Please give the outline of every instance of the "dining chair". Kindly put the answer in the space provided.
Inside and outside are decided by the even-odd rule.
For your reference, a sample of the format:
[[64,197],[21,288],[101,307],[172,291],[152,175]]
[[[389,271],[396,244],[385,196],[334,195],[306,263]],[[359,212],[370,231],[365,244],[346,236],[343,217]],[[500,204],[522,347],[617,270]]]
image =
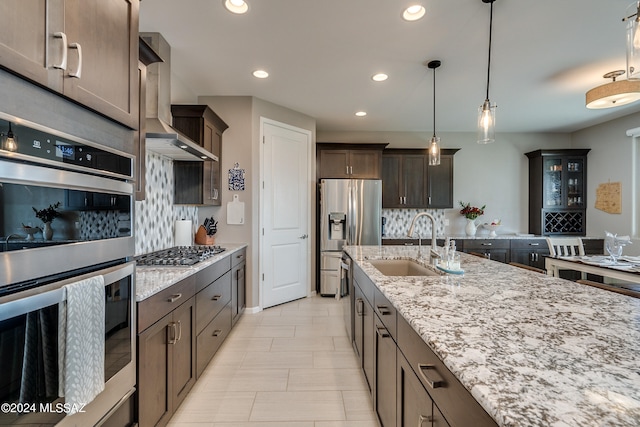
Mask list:
[[532,266],[516,262],[510,262],[509,265],[510,265],[521,268],[531,271],[543,274],[547,275],[546,274],[546,270],[542,269]]
[[546,237],[547,242],[550,254],[551,257],[562,256],[585,256],[584,246],[580,237]]
[[640,298],[640,292],[629,289],[623,288],[601,283],[588,280],[578,280],[575,282],[586,285],[621,294],[637,298]]

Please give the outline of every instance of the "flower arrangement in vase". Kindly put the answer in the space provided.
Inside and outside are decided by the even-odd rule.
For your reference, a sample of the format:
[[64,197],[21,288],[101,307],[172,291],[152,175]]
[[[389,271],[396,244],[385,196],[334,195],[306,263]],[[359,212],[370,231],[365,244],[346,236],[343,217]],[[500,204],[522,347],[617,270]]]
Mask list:
[[31,207],[35,213],[36,218],[40,219],[44,225],[44,229],[42,230],[45,240],[51,240],[53,235],[53,231],[51,227],[51,222],[56,218],[61,216],[61,213],[57,210],[60,206],[61,202],[56,202],[58,203],[52,205],[50,204],[47,208],[39,210],[34,207]]
[[479,208],[474,206],[471,206],[470,203],[463,203],[461,200],[459,203],[462,208],[460,211],[460,214],[464,215],[467,220],[467,223],[465,227],[465,233],[470,236],[474,236],[477,231],[477,226],[474,221],[480,216],[484,214],[485,205]]

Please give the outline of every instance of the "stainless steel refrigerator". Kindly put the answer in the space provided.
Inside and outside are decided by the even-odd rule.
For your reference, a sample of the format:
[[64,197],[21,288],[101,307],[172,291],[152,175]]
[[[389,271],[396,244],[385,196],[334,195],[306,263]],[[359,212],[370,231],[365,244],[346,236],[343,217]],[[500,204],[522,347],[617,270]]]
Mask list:
[[343,245],[381,245],[381,237],[382,180],[346,179],[322,179],[320,183],[320,235],[319,239],[320,251],[320,295],[346,295],[347,289],[341,289],[340,263]]

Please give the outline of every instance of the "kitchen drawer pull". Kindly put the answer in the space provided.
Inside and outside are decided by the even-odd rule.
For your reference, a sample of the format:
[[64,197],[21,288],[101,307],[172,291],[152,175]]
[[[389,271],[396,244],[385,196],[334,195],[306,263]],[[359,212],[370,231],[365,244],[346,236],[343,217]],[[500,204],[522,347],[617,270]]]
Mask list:
[[62,58],[59,64],[53,64],[52,67],[58,69],[66,70],[67,64],[67,37],[65,33],[63,32],[56,32],[52,35],[56,38],[61,38],[62,40]]
[[[427,383],[432,389],[439,388],[444,386],[444,381],[442,377],[438,373],[436,369],[435,365],[429,364],[418,364],[419,372],[421,376]],[[432,375],[427,375],[426,371],[428,371]]]
[[390,337],[390,335],[387,329],[383,326],[376,326],[376,331],[380,337],[385,338]]
[[541,244],[537,243],[529,243],[530,246],[538,246]]
[[363,314],[363,300],[360,298],[359,297],[356,301],[356,311],[358,316],[362,316]]
[[166,300],[169,302],[172,303],[178,300],[182,297],[182,294],[180,293],[176,293],[178,294],[175,294]]
[[488,242],[490,243],[481,243],[482,246],[492,246],[492,243]]
[[418,427],[423,427],[423,424],[426,422],[432,423],[433,421],[433,417],[429,416],[419,415],[418,423]]
[[212,336],[215,337],[219,337],[222,332],[222,330],[218,329],[217,329],[213,331]]
[[73,43],[69,44],[69,48],[76,49],[78,53],[78,64],[77,69],[74,73],[69,73],[69,76],[72,77],[80,79],[81,78],[82,70],[82,52],[81,45],[78,43]]
[[377,305],[376,307],[378,312],[382,315],[389,315],[391,314],[391,310],[386,306]]
[[240,254],[236,255],[237,260],[238,259],[240,259],[244,258],[244,254]]
[[211,300],[216,301],[218,301],[221,297],[221,295],[214,295],[211,299]]

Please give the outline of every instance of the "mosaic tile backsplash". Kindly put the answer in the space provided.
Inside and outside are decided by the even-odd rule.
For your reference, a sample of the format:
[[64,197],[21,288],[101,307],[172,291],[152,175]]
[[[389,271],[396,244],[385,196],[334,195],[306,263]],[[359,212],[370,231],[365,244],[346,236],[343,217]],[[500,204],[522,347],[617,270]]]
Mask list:
[[[437,222],[436,235],[440,236],[445,235],[445,228],[444,223],[445,215],[444,210],[428,209],[382,209],[382,217],[386,219],[383,238],[406,238],[408,229],[413,218],[418,212],[427,212],[433,215]],[[426,216],[417,220],[414,231],[423,237],[431,236],[431,222]],[[417,237],[417,234],[413,236]]]
[[135,254],[138,255],[168,248],[174,246],[174,225],[176,220],[191,220],[194,225],[198,223],[198,212],[196,206],[173,205],[174,181],[172,160],[151,152],[147,152],[146,161],[146,196],[144,201],[135,201],[135,224],[136,228],[135,235]]

